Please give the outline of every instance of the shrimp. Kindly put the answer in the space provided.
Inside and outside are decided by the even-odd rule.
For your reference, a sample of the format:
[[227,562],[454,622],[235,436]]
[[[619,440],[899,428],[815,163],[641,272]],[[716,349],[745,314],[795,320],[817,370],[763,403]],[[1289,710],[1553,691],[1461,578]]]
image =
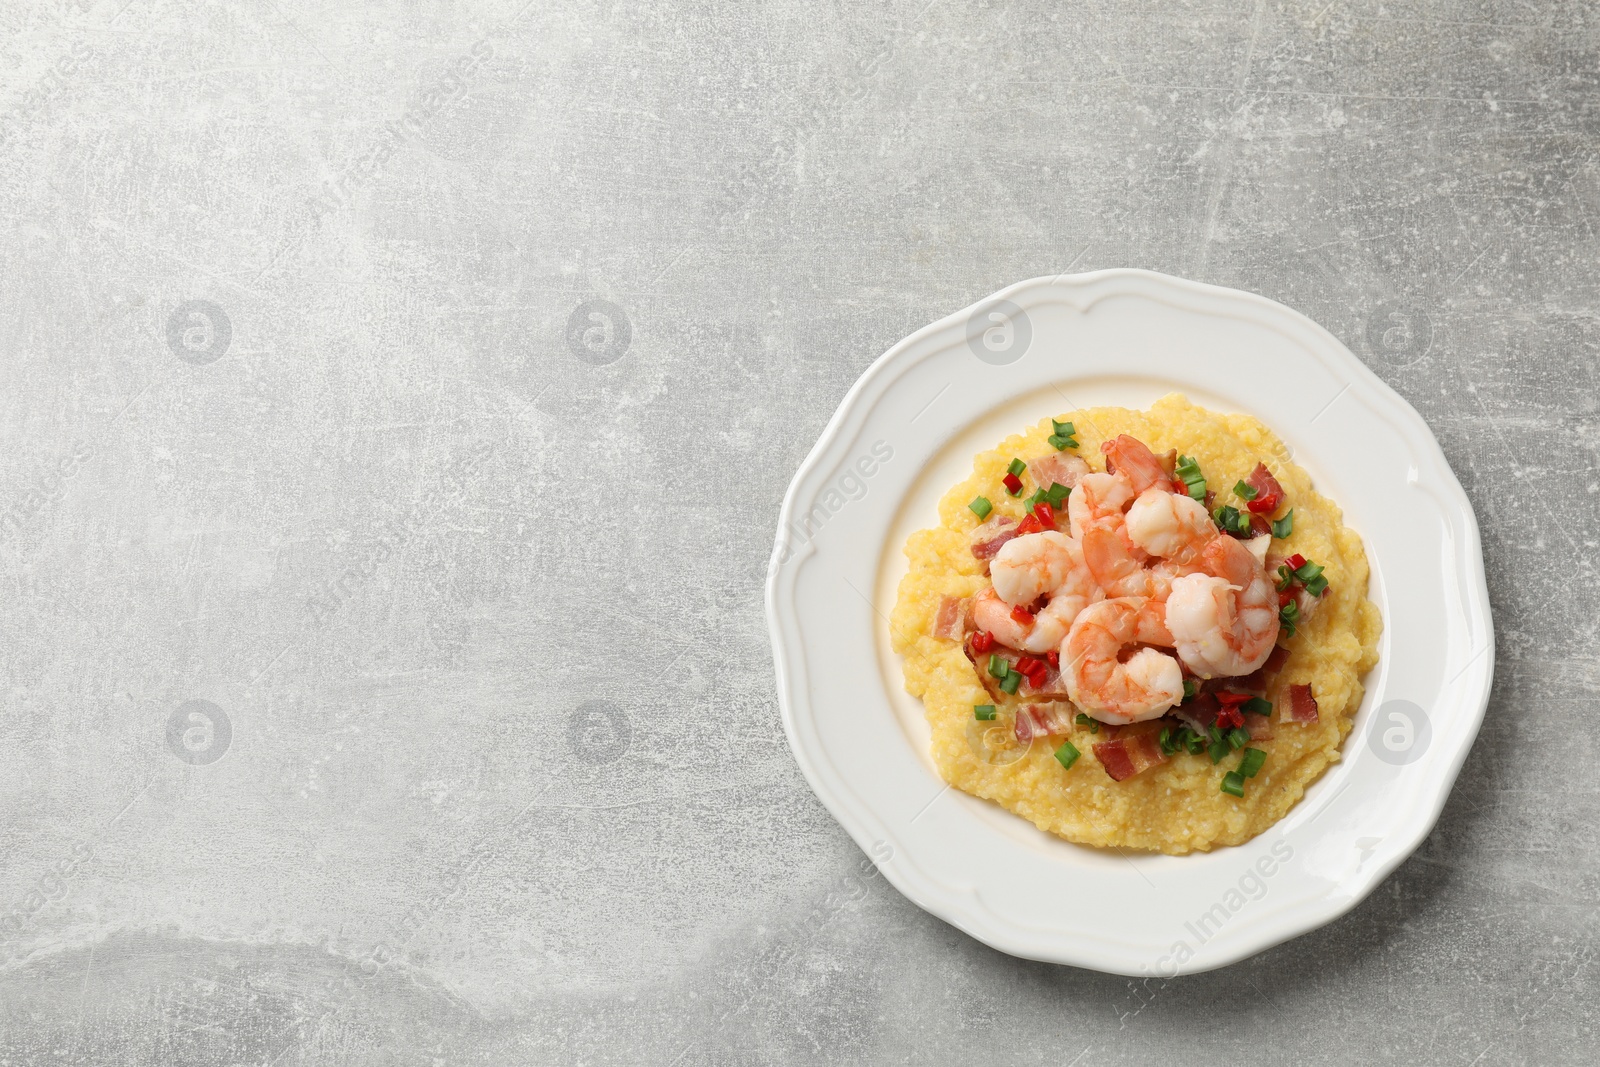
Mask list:
[[[978,628],[992,633],[1001,644],[1025,651],[1043,653],[1059,647],[1076,615],[1091,602],[1103,596],[1083,562],[1080,546],[1076,541],[1054,530],[1015,538],[1001,549],[990,566],[994,587],[980,594],[974,604],[974,621]],[[1028,623],[1020,622],[1011,613],[1012,607],[1032,605],[1040,596],[1049,596],[1048,604]]]
[[1125,525],[1129,542],[1151,555],[1183,564],[1190,562],[1219,534],[1203,504],[1187,496],[1156,488],[1150,488],[1141,493],[1126,512]]
[[1251,674],[1265,662],[1276,643],[1279,630],[1277,594],[1267,572],[1241,541],[1220,534],[1204,546],[1195,560],[1195,571],[1172,579],[1166,603],[1166,621],[1180,659],[1198,677],[1211,678]]
[[1101,450],[1107,459],[1107,472],[1114,471],[1128,480],[1137,495],[1153,487],[1160,487],[1170,493],[1172,486],[1172,474],[1144,443],[1127,434],[1122,434],[1111,440],[1102,443]]
[[1142,597],[1122,597],[1100,601],[1084,609],[1075,619],[1061,648],[1062,674],[1072,701],[1097,720],[1120,725],[1157,718],[1182,700],[1184,693],[1182,668],[1172,655],[1147,647],[1139,648],[1124,660],[1124,653],[1139,643],[1140,619],[1150,607]]
[[1150,597],[1153,588],[1151,576],[1144,564],[1144,553],[1130,542],[1124,529],[1109,522],[1091,524],[1082,537],[1082,552],[1086,567],[1099,587],[1110,597],[1129,596]]
[[1070,535],[1081,539],[1089,526],[1102,524],[1118,527],[1122,524],[1123,514],[1136,495],[1129,480],[1120,474],[1092,473],[1081,477],[1067,501]]
[[1068,580],[1069,572],[1083,563],[1077,543],[1057,531],[1043,531],[1014,538],[1001,547],[990,564],[991,576],[996,593],[1010,606],[1027,606],[1042,596],[1053,592]]
[[1021,622],[1012,613],[1012,607],[999,597],[992,587],[977,594],[973,606],[973,622],[978,629],[989,632],[1002,645],[1025,652],[1042,655],[1060,647],[1084,602],[1081,598],[1066,593],[1053,597],[1042,610],[1032,616],[1032,622]]

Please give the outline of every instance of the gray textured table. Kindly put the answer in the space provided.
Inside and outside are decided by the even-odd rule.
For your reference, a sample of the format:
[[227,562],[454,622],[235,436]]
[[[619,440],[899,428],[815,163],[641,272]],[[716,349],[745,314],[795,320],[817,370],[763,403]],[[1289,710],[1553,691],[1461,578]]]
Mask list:
[[[4,7],[0,107],[3,721],[0,746],[0,1064],[1399,1063],[1590,1063],[1597,1030],[1596,547],[1596,275],[1600,92],[1595,9],[1582,4],[1358,2],[967,5],[950,0],[878,4],[399,2],[341,14],[303,0],[52,2]],[[1023,277],[1121,264],[1264,292],[1327,325],[1425,415],[1478,507],[1498,622],[1497,682],[1484,733],[1431,840],[1367,901],[1331,926],[1223,971],[1147,984],[1003,957],[923,913],[875,876],[801,780],[779,724],[760,592],[780,498],[794,470],[861,369],[909,331]]]

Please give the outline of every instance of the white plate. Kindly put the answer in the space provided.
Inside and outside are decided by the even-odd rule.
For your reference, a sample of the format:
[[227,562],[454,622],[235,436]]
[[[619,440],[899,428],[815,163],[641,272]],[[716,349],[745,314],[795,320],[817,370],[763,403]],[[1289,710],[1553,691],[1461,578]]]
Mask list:
[[[1491,684],[1493,636],[1476,517],[1421,417],[1326,331],[1303,316],[1263,297],[1142,271],[1114,270],[1024,282],[913,334],[876,361],[851,390],[788,489],[766,590],[783,722],[797,760],[817,795],[896,887],[917,904],[993,947],[1015,955],[1123,974],[1167,976],[1225,965],[1324,924],[1355,905],[1416,848],[1432,828],[1479,728]],[[945,785],[932,764],[921,704],[904,692],[886,621],[906,565],[901,549],[909,532],[935,524],[938,496],[970,472],[971,456],[1043,417],[1106,402],[1141,407],[1174,389],[1213,409],[1254,414],[1274,429],[1364,539],[1372,569],[1371,596],[1384,616],[1381,656],[1340,762],[1276,826],[1245,845],[1178,857],[1093,849],[1064,842],[1000,808]]]

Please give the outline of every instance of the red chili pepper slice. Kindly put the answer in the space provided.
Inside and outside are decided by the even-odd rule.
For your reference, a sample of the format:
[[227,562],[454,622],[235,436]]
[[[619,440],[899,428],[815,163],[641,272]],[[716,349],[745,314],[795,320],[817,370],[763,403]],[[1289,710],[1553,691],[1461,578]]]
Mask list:
[[1041,501],[1034,506],[1033,513],[1043,528],[1052,530],[1056,529],[1056,515],[1051,505],[1045,501]]
[[1278,600],[1280,608],[1286,605],[1291,601],[1296,599],[1296,595],[1290,590],[1285,590],[1279,593]]
[[1046,654],[1046,658],[1051,668],[1059,670],[1059,651],[1051,651]]
[[1237,693],[1229,691],[1219,691],[1214,694],[1219,702],[1226,707],[1238,705],[1251,699],[1250,694],[1246,693]]
[[972,638],[972,647],[974,651],[980,654],[988,653],[993,647],[995,643],[995,637],[989,631],[977,631]]
[[1217,726],[1223,728],[1235,728],[1244,726],[1242,713],[1237,706],[1225,706],[1219,712],[1215,721]]
[[1189,489],[1186,483],[1178,479],[1173,479],[1171,483],[1171,489],[1175,494],[1183,496],[1189,495]]
[[1019,493],[1022,487],[1022,483],[1019,477],[1016,475],[1008,473],[1002,480],[1005,487],[1013,496]]
[[1033,614],[1023,607],[1019,606],[1011,609],[1010,616],[1016,621],[1024,625],[1031,625],[1034,620]]
[[1291,570],[1297,570],[1305,566],[1307,561],[1303,555],[1296,553],[1290,557],[1286,561]]
[[1028,534],[1040,532],[1044,527],[1037,515],[1029,514],[1017,525],[1017,535],[1022,536]]

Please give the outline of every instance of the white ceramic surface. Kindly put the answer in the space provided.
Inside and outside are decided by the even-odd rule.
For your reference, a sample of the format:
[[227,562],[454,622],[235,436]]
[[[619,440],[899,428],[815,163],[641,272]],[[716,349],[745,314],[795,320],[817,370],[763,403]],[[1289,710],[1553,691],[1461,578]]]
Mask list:
[[[1480,725],[1492,680],[1493,635],[1477,527],[1469,502],[1420,416],[1327,332],[1298,313],[1259,296],[1142,271],[1116,270],[1022,282],[911,335],[875,362],[850,391],[788,489],[768,581],[767,602],[783,720],[794,754],[817,795],[899,890],[927,910],[1005,953],[1124,974],[1168,976],[1225,965],[1326,923],[1355,905],[1416,848],[1432,828]],[[920,702],[905,694],[885,622],[906,563],[900,549],[910,531],[935,524],[937,497],[969,472],[972,455],[1044,416],[1107,402],[1141,407],[1174,389],[1211,408],[1254,413],[1275,430],[1364,539],[1373,571],[1370,593],[1385,618],[1380,665],[1366,678],[1366,697],[1338,763],[1278,825],[1245,845],[1180,857],[1092,849],[1060,840],[987,802],[945,786],[932,765]]]

